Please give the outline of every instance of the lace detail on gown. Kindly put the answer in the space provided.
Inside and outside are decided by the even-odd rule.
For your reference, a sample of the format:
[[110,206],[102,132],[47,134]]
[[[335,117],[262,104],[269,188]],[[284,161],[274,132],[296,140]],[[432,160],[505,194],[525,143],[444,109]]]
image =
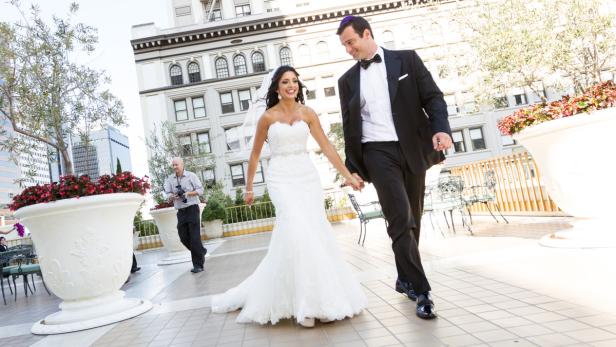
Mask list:
[[236,322],[276,323],[281,319],[294,317],[299,321],[309,318],[337,320],[356,315],[366,307],[367,300],[362,288],[342,258],[325,212],[323,192],[318,173],[305,150],[310,128],[303,120],[291,124],[275,122],[268,128],[269,147],[272,154],[266,176],[268,191],[276,209],[276,220],[267,253],[254,272],[240,284],[224,293],[213,297],[211,311],[221,313],[242,309]]

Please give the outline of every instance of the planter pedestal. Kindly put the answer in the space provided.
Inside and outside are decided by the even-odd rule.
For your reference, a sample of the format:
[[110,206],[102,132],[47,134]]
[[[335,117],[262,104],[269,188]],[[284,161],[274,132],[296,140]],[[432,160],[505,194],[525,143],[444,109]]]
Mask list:
[[191,254],[181,242],[177,230],[177,210],[172,207],[149,211],[157,226],[161,240],[165,249],[168,253],[167,257],[158,262],[158,265],[169,265],[187,262],[191,262]]
[[30,230],[32,239],[36,248],[43,279],[49,289],[63,301],[60,305],[60,311],[52,314],[34,324],[31,330],[33,334],[58,334],[93,328],[113,323],[139,315],[151,309],[152,305],[148,300],[126,298],[120,289],[130,274],[133,253],[132,230],[135,213],[144,199],[142,195],[134,193],[115,193],[62,200],[28,206],[15,211],[14,215]]

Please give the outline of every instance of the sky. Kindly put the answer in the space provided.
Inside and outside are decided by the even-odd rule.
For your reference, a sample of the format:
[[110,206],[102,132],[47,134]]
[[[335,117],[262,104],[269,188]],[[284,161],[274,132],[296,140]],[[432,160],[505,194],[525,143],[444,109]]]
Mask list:
[[[147,159],[140,107],[136,72],[133,53],[130,43],[132,25],[153,22],[160,28],[169,27],[169,21],[166,7],[168,0],[43,0],[33,1],[22,0],[22,9],[29,10],[29,4],[34,3],[38,4],[44,18],[50,19],[53,14],[64,18],[68,12],[70,3],[77,2],[80,8],[73,22],[80,22],[92,26],[98,29],[99,42],[96,51],[91,55],[80,58],[80,62],[106,72],[111,78],[110,89],[114,95],[121,99],[124,105],[128,126],[119,128],[121,132],[128,136],[131,150],[132,171],[137,175],[141,176],[147,174]],[[21,19],[21,15],[5,0],[0,0],[0,21],[7,22],[14,22]]]

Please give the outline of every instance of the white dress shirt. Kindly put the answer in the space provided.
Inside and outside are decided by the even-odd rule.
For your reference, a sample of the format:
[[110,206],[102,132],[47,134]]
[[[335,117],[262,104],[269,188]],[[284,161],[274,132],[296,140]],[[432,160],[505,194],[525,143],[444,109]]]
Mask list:
[[379,46],[376,52],[382,59],[381,63],[374,62],[366,69],[360,67],[360,103],[362,122],[362,137],[361,142],[398,141],[398,139],[393,120],[389,93],[385,60],[383,49]]

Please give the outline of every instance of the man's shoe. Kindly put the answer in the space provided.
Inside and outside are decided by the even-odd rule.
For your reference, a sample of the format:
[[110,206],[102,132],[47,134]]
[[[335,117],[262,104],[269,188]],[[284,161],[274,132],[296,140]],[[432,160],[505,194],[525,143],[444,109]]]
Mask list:
[[395,286],[395,290],[400,293],[406,294],[410,300],[415,301],[417,300],[417,296],[412,287],[410,283],[402,281],[398,279],[397,278]]
[[131,273],[134,273],[140,270],[142,268],[139,267],[135,267],[137,268],[131,269]]
[[420,295],[418,299],[416,311],[416,315],[420,318],[425,319],[433,319],[437,317],[435,310],[435,307],[430,294],[427,292]]
[[193,273],[198,273],[204,271],[203,267],[194,267],[194,268],[190,270]]

